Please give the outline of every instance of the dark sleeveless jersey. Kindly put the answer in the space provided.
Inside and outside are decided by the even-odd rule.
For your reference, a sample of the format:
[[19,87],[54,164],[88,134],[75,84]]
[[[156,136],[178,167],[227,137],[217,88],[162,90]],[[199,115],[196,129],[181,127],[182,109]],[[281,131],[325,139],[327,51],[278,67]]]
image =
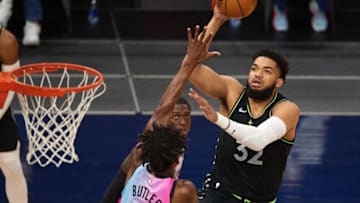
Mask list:
[[[19,140],[18,130],[13,116],[10,107],[0,119],[0,152],[5,152],[15,150],[17,145],[17,141]],[[0,57],[0,71],[2,71],[2,60]],[[0,34],[2,30],[2,28],[3,28],[1,24],[0,25]]]
[[[274,142],[266,146],[262,151],[256,152],[236,142],[234,138],[222,131],[218,140],[214,164],[213,169],[213,174],[221,183],[223,189],[241,197],[246,198],[255,202],[269,202],[275,199],[281,182],[282,176],[292,144],[292,142],[281,139]],[[257,118],[253,118],[251,115],[246,91],[243,91],[233,108],[230,114],[231,119],[247,125],[257,126],[270,117],[272,108],[279,102],[287,99],[278,92],[271,102],[266,108],[263,114]]]

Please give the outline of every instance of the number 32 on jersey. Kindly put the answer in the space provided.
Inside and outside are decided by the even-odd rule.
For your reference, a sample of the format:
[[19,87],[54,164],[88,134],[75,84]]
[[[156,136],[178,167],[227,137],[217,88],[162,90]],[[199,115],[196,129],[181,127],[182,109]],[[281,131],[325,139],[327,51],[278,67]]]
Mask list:
[[249,164],[255,165],[259,165],[259,166],[263,165],[263,161],[261,160],[260,159],[263,154],[263,152],[262,150],[256,153],[254,156],[250,157],[245,145],[241,144],[237,147],[237,152],[233,154],[233,156],[237,161],[242,162],[246,161]]

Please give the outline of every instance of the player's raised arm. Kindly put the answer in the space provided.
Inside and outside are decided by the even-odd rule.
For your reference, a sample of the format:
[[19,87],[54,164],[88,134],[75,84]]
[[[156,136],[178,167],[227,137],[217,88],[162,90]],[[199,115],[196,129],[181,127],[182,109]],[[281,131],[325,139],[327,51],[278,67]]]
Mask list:
[[[208,43],[211,37],[200,36],[201,30],[200,26],[196,26],[194,31],[190,28],[187,29],[188,43],[186,54],[178,71],[170,83],[161,97],[157,106],[154,111],[152,116],[145,127],[144,130],[152,129],[152,124],[155,123],[167,126],[170,124],[180,129],[186,137],[191,125],[191,108],[185,99],[181,98],[186,81],[187,82],[190,75],[196,65],[209,58],[220,54],[217,52],[204,52],[206,44]],[[130,175],[132,172],[140,162],[136,154],[137,152],[137,147],[134,147],[133,149],[124,160],[121,165],[121,167],[105,193],[102,202],[105,203],[116,202],[125,183],[126,177],[130,169]],[[205,33],[206,29],[205,27],[202,31]]]
[[[229,111],[229,105],[226,103],[230,103],[232,104],[235,100],[237,95],[228,93],[230,89],[238,90],[239,93],[243,90],[243,86],[234,78],[229,76],[224,76],[219,74],[210,67],[202,63],[198,65],[192,73],[190,78],[190,82],[198,89],[202,92],[211,97],[215,98],[220,99],[223,106],[225,112]],[[207,25],[207,29],[204,36],[208,36],[211,32],[211,37],[207,44],[205,52],[206,52],[210,49],[211,43],[216,34],[224,23],[230,19],[230,18],[222,13],[216,5],[214,8],[212,17]]]
[[[193,34],[191,28],[187,28],[188,42],[186,54],[183,59],[180,67],[178,71],[174,77],[161,97],[159,102],[145,128],[145,130],[151,128],[152,124],[156,122],[163,125],[168,125],[169,120],[169,116],[173,109],[176,102],[180,97],[183,92],[184,87],[195,67],[202,62],[214,56],[220,55],[220,52],[204,52],[206,46],[212,37],[211,33],[205,37],[204,35],[200,35],[200,26],[196,26]],[[203,32],[206,32],[207,28],[203,27]]]

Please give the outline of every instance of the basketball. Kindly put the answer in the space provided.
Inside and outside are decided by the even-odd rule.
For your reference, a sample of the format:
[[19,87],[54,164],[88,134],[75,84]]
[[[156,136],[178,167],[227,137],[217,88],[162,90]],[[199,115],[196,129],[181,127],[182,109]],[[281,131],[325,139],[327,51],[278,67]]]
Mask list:
[[216,5],[224,15],[230,18],[241,19],[242,19],[250,15],[255,9],[257,4],[257,0],[217,0],[217,4]]

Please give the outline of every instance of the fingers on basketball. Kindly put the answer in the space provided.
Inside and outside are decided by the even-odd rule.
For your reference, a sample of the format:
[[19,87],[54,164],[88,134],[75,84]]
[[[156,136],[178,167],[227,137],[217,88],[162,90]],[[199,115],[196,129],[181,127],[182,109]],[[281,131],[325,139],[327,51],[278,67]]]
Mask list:
[[217,0],[217,5],[221,12],[226,16],[230,18],[237,19],[242,19],[248,17],[255,9],[257,4],[257,0]]

